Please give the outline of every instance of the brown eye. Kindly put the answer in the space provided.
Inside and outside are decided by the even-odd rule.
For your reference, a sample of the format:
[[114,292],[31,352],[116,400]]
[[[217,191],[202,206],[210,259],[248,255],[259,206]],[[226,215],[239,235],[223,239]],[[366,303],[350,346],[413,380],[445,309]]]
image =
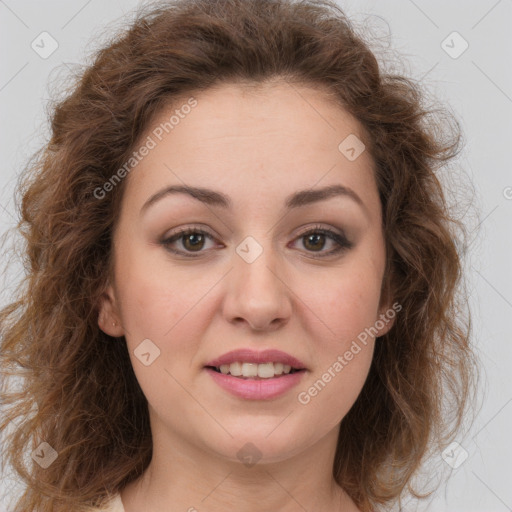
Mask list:
[[[213,240],[213,237],[207,232],[197,228],[187,228],[176,233],[165,239],[160,242],[167,250],[173,253],[186,256],[194,253],[200,254],[205,246],[207,239]],[[179,241],[181,246],[177,249],[173,247]]]
[[[350,249],[355,245],[347,239],[344,233],[339,233],[319,226],[313,228],[299,236],[299,239],[303,240],[303,246],[306,248],[307,252],[314,253],[318,253],[318,255],[314,255],[314,257],[327,257]],[[331,242],[334,248],[329,251],[323,251],[327,241]]]
[[312,251],[322,250],[325,245],[325,234],[314,233],[307,235],[303,236],[303,239],[305,239],[304,246],[309,249],[314,250]]
[[[302,240],[302,244],[308,253],[314,257],[325,257],[334,255],[352,248],[354,244],[347,239],[344,234],[320,227],[316,227],[300,235],[296,240]],[[209,240],[213,241],[214,237],[207,232],[199,228],[187,228],[181,230],[160,242],[168,251],[178,255],[192,257],[200,256],[204,251],[206,242]],[[324,248],[329,242],[335,247],[325,252]],[[181,247],[176,248],[175,244],[180,242]]]
[[192,234],[182,235],[183,240],[183,244],[186,249],[194,251],[199,250],[204,246],[204,235],[197,233],[190,233]]

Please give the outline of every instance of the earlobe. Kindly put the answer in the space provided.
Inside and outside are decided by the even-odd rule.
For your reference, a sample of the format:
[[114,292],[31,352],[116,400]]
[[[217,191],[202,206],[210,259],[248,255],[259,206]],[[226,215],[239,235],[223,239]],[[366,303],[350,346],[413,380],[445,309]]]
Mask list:
[[392,284],[393,278],[393,273],[386,272],[385,276],[382,283],[381,294],[378,311],[379,315],[376,321],[375,326],[378,331],[377,337],[383,336],[389,332],[394,325],[397,314],[402,308],[397,302],[392,303],[394,294],[393,291],[394,288]]
[[376,321],[375,325],[378,330],[378,333],[376,337],[380,337],[386,334],[390,331],[394,324],[396,319],[397,313],[403,308],[395,302],[392,306],[387,306],[379,310],[379,315]]
[[389,309],[387,309],[380,314],[376,324],[379,330],[378,337],[380,337],[388,333],[394,324],[395,318],[388,315]]
[[117,309],[117,304],[112,286],[108,286],[106,290],[101,294],[99,304],[98,325],[103,332],[113,337],[119,337],[124,335],[124,332]]

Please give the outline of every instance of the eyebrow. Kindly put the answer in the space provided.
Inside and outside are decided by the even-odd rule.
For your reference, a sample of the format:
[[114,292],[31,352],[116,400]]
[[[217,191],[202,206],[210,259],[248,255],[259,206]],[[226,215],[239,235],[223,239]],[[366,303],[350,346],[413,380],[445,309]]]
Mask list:
[[[206,188],[183,185],[173,185],[164,188],[151,196],[144,204],[141,209],[140,216],[152,205],[165,197],[176,194],[186,194],[206,204],[227,209],[232,209],[232,202],[230,198],[221,192]],[[338,196],[350,198],[360,206],[367,212],[366,206],[358,195],[351,188],[341,185],[333,185],[318,189],[307,189],[295,192],[286,198],[285,203],[285,207],[289,210],[305,206]]]

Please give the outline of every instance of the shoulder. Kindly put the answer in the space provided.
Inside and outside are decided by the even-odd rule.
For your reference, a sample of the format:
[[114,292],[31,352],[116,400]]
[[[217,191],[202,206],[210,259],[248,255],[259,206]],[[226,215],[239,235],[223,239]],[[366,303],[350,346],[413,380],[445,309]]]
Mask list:
[[119,492],[113,496],[111,498],[104,506],[100,507],[91,507],[87,512],[125,512],[124,507],[122,503],[121,498]]

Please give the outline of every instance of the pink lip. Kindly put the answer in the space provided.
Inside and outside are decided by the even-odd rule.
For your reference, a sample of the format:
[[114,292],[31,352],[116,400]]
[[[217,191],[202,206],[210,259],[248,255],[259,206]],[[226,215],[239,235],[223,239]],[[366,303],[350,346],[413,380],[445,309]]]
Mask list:
[[256,379],[235,377],[228,374],[222,374],[210,368],[204,368],[219,386],[225,390],[236,396],[244,399],[259,400],[269,400],[277,397],[285,393],[298,384],[306,372],[305,370],[290,374],[285,374],[267,379]]
[[301,361],[286,353],[275,349],[269,349],[261,351],[257,351],[250,349],[238,349],[229,352],[213,360],[208,362],[205,366],[219,367],[223,364],[230,364],[236,362],[260,363],[275,362],[281,363],[284,365],[289,365],[295,369],[305,369],[305,365]]

